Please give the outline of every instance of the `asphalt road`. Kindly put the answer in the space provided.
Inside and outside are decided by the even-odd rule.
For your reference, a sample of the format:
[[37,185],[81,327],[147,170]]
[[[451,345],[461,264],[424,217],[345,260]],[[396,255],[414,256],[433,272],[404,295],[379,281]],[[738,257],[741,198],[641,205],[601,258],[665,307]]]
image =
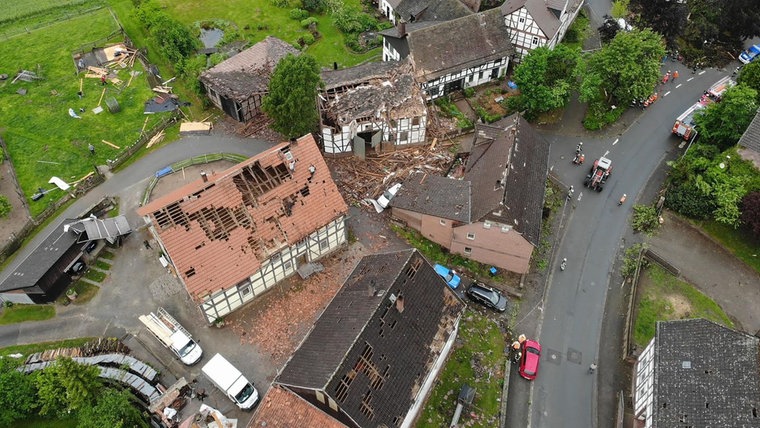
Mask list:
[[[593,139],[552,138],[551,167],[567,183],[575,186],[574,198],[564,207],[563,234],[556,249],[537,334],[543,348],[540,375],[530,384],[514,374],[510,382],[511,426],[524,426],[514,422],[522,419],[530,427],[552,427],[585,428],[597,426],[597,406],[616,406],[616,396],[596,396],[598,372],[616,368],[605,364],[606,358],[613,362],[620,356],[598,355],[603,341],[619,338],[600,338],[602,322],[606,315],[618,316],[604,311],[609,289],[621,286],[613,271],[616,257],[623,248],[622,238],[627,229],[633,205],[637,197],[668,153],[678,149],[679,141],[669,132],[676,117],[698,99],[702,92],[727,73],[711,69],[694,76],[681,65],[679,82],[663,86],[662,98],[642,113],[622,135]],[[592,162],[603,154],[613,161],[613,172],[601,194],[583,187],[583,180]],[[586,164],[579,167],[570,163],[576,143],[583,140]],[[597,373],[590,375],[587,370],[592,362],[600,362]],[[628,195],[627,203],[621,207],[616,203],[624,192]],[[560,271],[559,262],[565,256],[568,260],[567,270]],[[676,69],[677,63],[665,63],[664,68]]]

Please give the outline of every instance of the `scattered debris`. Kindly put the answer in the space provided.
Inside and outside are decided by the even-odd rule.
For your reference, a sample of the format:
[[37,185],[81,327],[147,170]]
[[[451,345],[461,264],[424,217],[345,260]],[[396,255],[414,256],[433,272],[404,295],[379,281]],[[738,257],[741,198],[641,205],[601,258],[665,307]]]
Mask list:
[[27,89],[23,88],[21,88],[16,91],[17,94],[22,95],[22,96],[27,94]]
[[105,99],[105,101],[108,108],[109,112],[114,113],[118,113],[121,109],[119,104],[115,97],[110,97]]
[[116,149],[120,149],[120,147],[110,142],[105,140],[101,140],[102,142],[103,143],[112,147]]
[[78,115],[77,114],[73,108],[69,108],[68,110],[68,114],[73,118],[80,119],[82,118]]
[[151,89],[155,92],[166,94],[171,94],[172,92],[172,87],[166,86],[157,86]]
[[32,82],[36,80],[41,80],[42,78],[38,76],[36,72],[25,70],[21,70],[17,75],[11,83],[15,83],[17,80],[21,80],[27,82]]
[[179,108],[179,103],[176,96],[168,94],[160,94],[145,102],[145,106],[144,111],[145,114],[152,114],[156,113],[173,111]]
[[152,137],[149,141],[146,146],[146,148],[149,148],[155,144],[156,144],[160,143],[163,139],[165,135],[163,130],[161,130],[161,131]]

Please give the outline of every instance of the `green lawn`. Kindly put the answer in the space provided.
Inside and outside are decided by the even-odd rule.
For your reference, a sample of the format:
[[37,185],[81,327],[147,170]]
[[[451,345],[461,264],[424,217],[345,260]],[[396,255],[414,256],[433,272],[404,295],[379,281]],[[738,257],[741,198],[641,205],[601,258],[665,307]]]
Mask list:
[[660,267],[651,263],[643,272],[643,280],[647,285],[639,289],[639,301],[634,328],[634,343],[641,348],[645,347],[654,336],[656,329],[656,321],[698,318],[708,319],[728,327],[733,327],[733,323],[719,305],[707,296],[688,283],[678,279]]
[[15,304],[12,306],[3,308],[0,314],[0,325],[4,325],[18,323],[28,321],[33,321],[44,320],[52,318],[55,316],[55,308],[51,305],[31,305]]
[[461,386],[465,383],[476,389],[476,393],[472,411],[477,415],[477,419],[471,419],[466,412],[460,419],[461,426],[474,427],[493,427],[498,426],[499,411],[506,357],[504,351],[506,344],[498,325],[492,320],[472,310],[467,310],[460,324],[460,329],[455,346],[434,387],[417,424],[418,428],[436,428],[448,426],[452,418]]
[[[255,43],[262,40],[269,35],[277,37],[289,43],[296,45],[298,38],[309,31],[301,27],[299,21],[289,18],[290,9],[300,7],[300,1],[290,0],[290,7],[280,8],[275,6],[271,0],[209,0],[201,2],[193,0],[159,0],[171,16],[186,24],[191,26],[198,22],[219,19],[235,23],[248,40]],[[341,67],[352,66],[381,55],[381,49],[376,49],[364,54],[354,54],[345,47],[342,34],[334,27],[331,16],[325,15],[316,16],[319,22],[317,29],[323,37],[307,48],[306,52],[314,57],[322,66],[331,66],[336,61]],[[361,0],[344,0],[344,6],[361,8]]]
[[[73,284],[70,288],[77,293],[77,297],[72,303],[79,305],[84,304],[90,301],[99,291],[99,287],[88,282],[84,281],[80,279]],[[65,295],[61,298],[68,299]]]
[[107,271],[111,269],[111,264],[107,262],[100,259],[98,259],[95,263],[95,267],[99,268],[99,269]]
[[98,270],[93,269],[89,269],[85,274],[84,277],[92,281],[100,283],[101,282],[106,278],[107,274]]
[[[98,79],[83,78],[84,99],[80,100],[77,94],[80,83],[72,58],[72,52],[83,44],[105,37],[118,27],[108,9],[99,10],[9,39],[0,43],[0,57],[8,70],[25,69],[38,72],[45,78],[40,81],[11,83],[12,78],[0,83],[0,95],[5,100],[0,105],[0,121],[3,125],[2,132],[22,188],[28,199],[32,216],[45,209],[50,202],[62,196],[62,191],[56,189],[36,203],[29,199],[38,188],[50,189],[54,187],[47,182],[54,175],[70,183],[91,172],[94,164],[105,164],[107,159],[115,157],[119,151],[101,142],[106,140],[124,149],[138,138],[142,127],[144,102],[153,96],[147,84],[144,73],[132,80],[130,87],[125,87],[130,75],[128,69],[119,69],[118,76],[125,83],[121,91],[110,84],[106,86],[104,98],[115,97],[122,109],[115,115],[105,111],[97,115],[90,111],[99,104],[103,88]],[[76,119],[69,116],[68,108],[73,108],[83,119]],[[148,128],[162,118],[154,114],[148,121]],[[97,152],[91,157],[87,144],[93,144]],[[22,96],[15,92],[22,88],[29,92]],[[135,70],[143,71],[137,61]]]
[[760,242],[753,241],[750,235],[745,231],[741,229],[736,229],[727,225],[713,221],[702,221],[697,223],[699,227],[731,251],[735,256],[760,273]]
[[17,345],[1,348],[0,349],[0,356],[4,356],[19,353],[25,356],[35,353],[53,349],[64,348],[70,348],[79,347],[97,338],[91,337],[85,337],[83,338],[71,339],[49,342],[43,342],[31,344]]

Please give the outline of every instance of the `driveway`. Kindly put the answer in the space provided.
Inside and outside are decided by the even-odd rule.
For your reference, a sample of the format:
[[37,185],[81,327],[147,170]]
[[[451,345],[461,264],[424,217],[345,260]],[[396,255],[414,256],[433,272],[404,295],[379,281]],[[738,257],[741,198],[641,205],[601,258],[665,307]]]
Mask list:
[[753,335],[760,330],[760,315],[757,310],[760,306],[760,275],[703,232],[684,219],[670,212],[664,211],[665,222],[656,235],[647,240],[651,250],[679,269],[682,277],[718,303],[733,320],[737,329]]

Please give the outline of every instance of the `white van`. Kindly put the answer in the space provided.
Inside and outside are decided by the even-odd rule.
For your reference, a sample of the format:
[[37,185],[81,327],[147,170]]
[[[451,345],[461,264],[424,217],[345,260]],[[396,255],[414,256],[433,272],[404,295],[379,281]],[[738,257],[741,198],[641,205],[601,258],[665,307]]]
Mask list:
[[259,395],[253,384],[248,381],[237,368],[236,368],[223,357],[218,352],[210,361],[203,366],[202,371],[205,376],[219,389],[225,393],[237,406],[244,410],[252,409],[259,400]]

